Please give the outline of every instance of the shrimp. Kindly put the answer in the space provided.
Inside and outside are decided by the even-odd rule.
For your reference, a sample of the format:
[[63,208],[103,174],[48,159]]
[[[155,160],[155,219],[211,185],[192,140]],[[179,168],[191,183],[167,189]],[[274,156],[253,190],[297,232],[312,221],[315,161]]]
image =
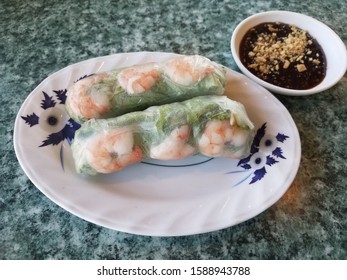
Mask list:
[[150,89],[156,82],[158,78],[160,73],[159,68],[156,63],[149,63],[127,68],[121,71],[118,75],[118,81],[120,85],[128,94],[133,95],[137,95],[142,93]]
[[164,72],[170,79],[176,83],[181,85],[188,86],[192,85],[198,82],[204,78],[211,73],[215,72],[215,68],[211,62],[206,58],[196,55],[194,56],[185,56],[172,59],[165,63],[164,68]]
[[175,160],[184,158],[193,155],[195,152],[195,148],[187,143],[190,137],[190,127],[187,125],[183,125],[173,130],[168,137],[165,138],[159,145],[155,146],[150,149],[150,158],[162,160]]
[[67,103],[72,114],[77,116],[78,118],[85,119],[98,118],[102,116],[110,110],[110,97],[111,92],[107,92],[108,88],[104,88],[102,92],[96,90],[91,87],[103,81],[109,77],[106,73],[102,73],[93,75],[78,81],[70,88],[67,94],[67,98],[66,103]]
[[106,132],[106,134],[100,134],[96,136],[87,144],[86,153],[86,158],[89,165],[99,173],[110,173],[118,171],[130,165],[141,161],[143,157],[143,153],[141,147],[134,144],[133,132],[128,129],[118,130],[114,129],[113,131]]
[[[222,121],[218,120],[213,120],[208,122],[202,135],[198,141],[199,152],[207,156],[215,157],[222,156],[235,157],[242,156],[243,151],[242,147],[243,147],[248,138],[248,133],[247,131],[230,124],[229,120]],[[229,145],[227,144],[235,146],[235,153],[228,153],[225,149],[225,145]]]

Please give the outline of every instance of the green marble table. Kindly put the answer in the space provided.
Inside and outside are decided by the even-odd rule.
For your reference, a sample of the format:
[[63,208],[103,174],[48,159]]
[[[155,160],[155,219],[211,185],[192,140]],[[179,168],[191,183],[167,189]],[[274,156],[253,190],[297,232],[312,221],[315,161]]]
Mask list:
[[21,105],[30,92],[49,75],[70,64],[90,58],[123,52],[158,51],[203,55],[232,69],[238,70],[229,50],[229,42],[232,31],[240,20],[257,12],[280,9],[299,12],[315,17],[328,25],[347,43],[347,4],[342,0],[319,0],[305,1],[297,0],[277,1],[231,0],[213,1],[209,0],[191,1],[187,0],[171,1],[98,1],[36,0],[32,1],[2,0],[0,4],[0,91],[1,95],[0,124],[0,259],[347,259],[347,75],[333,88],[319,94],[303,97],[276,96],[291,113],[300,133],[302,144],[302,158],[298,173],[288,192],[272,207],[255,217],[236,226],[209,233],[179,237],[153,237],[128,234],[101,227],[74,216],[51,201],[36,188],[27,177],[17,161],[13,146],[13,134],[15,117]]

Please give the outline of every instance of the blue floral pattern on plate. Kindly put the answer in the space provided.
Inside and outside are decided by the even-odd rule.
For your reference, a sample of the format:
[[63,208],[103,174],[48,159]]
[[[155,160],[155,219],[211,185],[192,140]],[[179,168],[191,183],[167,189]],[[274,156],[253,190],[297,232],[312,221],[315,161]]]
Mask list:
[[[61,90],[53,90],[54,95],[50,95],[43,91],[42,92],[43,95],[40,106],[44,110],[39,114],[38,112],[34,112],[25,116],[20,117],[31,127],[38,125],[48,133],[47,138],[43,140],[41,145],[38,147],[44,147],[50,145],[56,146],[61,143],[65,140],[70,144],[74,137],[75,131],[80,128],[80,124],[76,122],[72,119],[67,117],[65,110],[62,110],[55,105],[60,104],[65,104],[67,89]],[[62,168],[64,171],[64,156],[63,145],[61,145],[60,150],[60,159]]]
[[277,135],[266,134],[267,123],[264,123],[257,131],[251,146],[251,150],[249,155],[238,162],[237,166],[238,166],[244,169],[240,170],[235,170],[226,173],[231,174],[246,172],[249,174],[240,181],[234,185],[235,187],[245,181],[253,175],[249,184],[253,184],[263,179],[267,173],[267,169],[276,164],[280,162],[280,160],[285,160],[286,158],[284,155],[281,145],[283,143],[290,137],[282,133],[278,133]]

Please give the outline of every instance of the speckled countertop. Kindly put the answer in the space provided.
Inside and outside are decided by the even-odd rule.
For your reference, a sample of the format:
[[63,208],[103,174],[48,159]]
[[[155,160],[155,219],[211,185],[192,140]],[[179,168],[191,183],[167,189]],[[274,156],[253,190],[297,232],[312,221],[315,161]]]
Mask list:
[[275,205],[252,219],[233,227],[209,233],[179,237],[154,237],[133,235],[104,228],[85,221],[69,213],[52,202],[35,187],[27,177],[17,161],[13,146],[14,121],[20,106],[31,91],[49,75],[70,64],[90,58],[117,53],[139,51],[160,51],[187,54],[198,53],[236,70],[236,66],[229,50],[229,42],[232,30],[243,18],[261,11],[281,9],[301,12],[321,20],[329,26],[347,43],[347,5],[338,0],[314,0],[307,2],[299,0],[277,1],[230,0],[212,1],[208,0],[192,1],[92,1],[38,0],[34,1],[4,0],[0,2],[0,95],[0,156],[1,160],[0,181],[0,259],[347,259],[347,75],[333,88],[320,94],[306,97],[276,96],[291,113],[300,133],[302,144],[302,159],[298,173],[290,189]]

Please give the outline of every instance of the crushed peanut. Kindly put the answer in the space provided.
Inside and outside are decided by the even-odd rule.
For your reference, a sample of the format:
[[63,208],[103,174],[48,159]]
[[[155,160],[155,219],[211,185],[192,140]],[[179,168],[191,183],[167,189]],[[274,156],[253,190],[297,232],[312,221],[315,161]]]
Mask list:
[[320,83],[324,78],[326,74],[326,58],[323,50],[317,41],[306,31],[292,25],[278,22],[264,22],[250,29],[243,38],[240,44],[240,58],[243,65],[259,78],[270,83],[281,87],[293,89],[308,89]]
[[306,66],[304,65],[306,64],[298,64],[296,65],[298,72],[302,72],[307,70]]
[[[313,53],[308,47],[308,46],[312,45],[312,40],[308,40],[306,36],[307,32],[294,26],[291,26],[291,33],[286,37],[279,37],[277,33],[278,29],[274,25],[269,23],[268,26],[268,30],[272,33],[261,33],[257,39],[253,46],[253,50],[248,53],[249,57],[253,58],[253,62],[247,66],[264,74],[268,74],[272,72],[278,72],[279,68],[287,69],[292,65],[296,67],[297,71],[302,72],[308,70],[303,60]],[[318,59],[314,58],[309,60],[317,65],[320,63]],[[319,57],[319,54],[313,54]]]

